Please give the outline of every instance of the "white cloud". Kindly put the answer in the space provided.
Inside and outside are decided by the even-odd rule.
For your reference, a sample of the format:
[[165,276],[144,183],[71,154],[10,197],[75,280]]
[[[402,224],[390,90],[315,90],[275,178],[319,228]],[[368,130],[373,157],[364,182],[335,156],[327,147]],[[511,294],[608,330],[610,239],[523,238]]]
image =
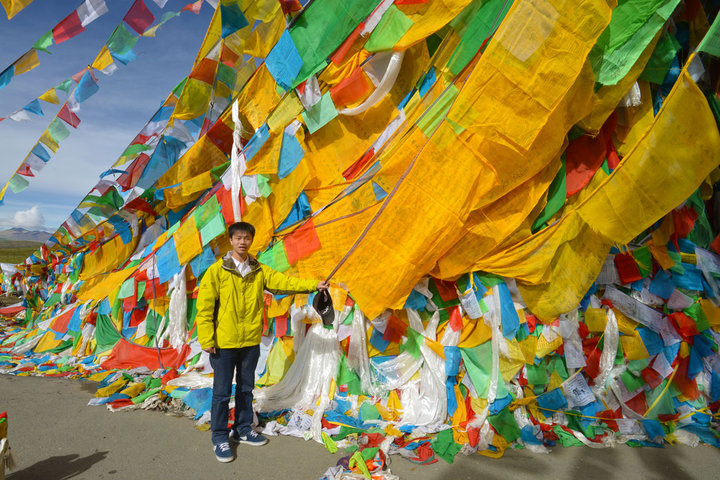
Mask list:
[[0,218],[0,225],[11,227],[18,227],[30,230],[42,228],[45,222],[44,216],[38,205],[35,205],[28,210],[21,211],[17,211],[14,215],[12,219]]

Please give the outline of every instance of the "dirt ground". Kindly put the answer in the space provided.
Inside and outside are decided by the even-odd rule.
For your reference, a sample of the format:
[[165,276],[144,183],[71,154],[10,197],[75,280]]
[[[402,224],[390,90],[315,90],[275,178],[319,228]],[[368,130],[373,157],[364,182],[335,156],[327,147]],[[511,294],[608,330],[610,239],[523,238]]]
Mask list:
[[[317,479],[342,456],[342,452],[330,455],[321,444],[290,437],[271,437],[268,445],[262,447],[238,446],[236,461],[225,464],[217,462],[211,450],[210,434],[195,429],[191,420],[151,411],[110,412],[105,407],[87,407],[96,387],[94,383],[62,379],[0,375],[0,412],[7,409],[9,420],[9,440],[18,464],[6,480],[123,479],[153,478],[195,479],[202,478],[222,479],[241,478],[264,479]],[[632,479],[720,479],[720,450],[706,446],[692,448],[683,445],[665,448],[636,448],[592,449],[583,447],[555,448],[549,455],[538,455],[522,450],[509,451],[503,458],[496,460],[477,455],[468,456],[458,455],[452,465],[441,460],[434,465],[418,466],[398,456],[391,457],[391,471],[403,479],[438,479],[518,480],[551,478],[555,480]]]

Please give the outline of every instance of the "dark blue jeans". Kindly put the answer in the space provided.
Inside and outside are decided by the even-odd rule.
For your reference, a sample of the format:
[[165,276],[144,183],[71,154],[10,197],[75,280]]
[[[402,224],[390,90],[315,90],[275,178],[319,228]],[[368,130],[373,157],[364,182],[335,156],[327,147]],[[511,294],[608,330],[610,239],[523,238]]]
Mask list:
[[213,391],[211,413],[212,443],[216,444],[227,442],[230,431],[228,427],[229,411],[229,402],[232,390],[232,381],[234,376],[236,381],[235,402],[235,420],[232,428],[242,435],[250,431],[253,418],[253,403],[254,374],[259,357],[260,345],[241,348],[225,349],[217,349],[215,354],[210,354],[210,361],[214,371]]

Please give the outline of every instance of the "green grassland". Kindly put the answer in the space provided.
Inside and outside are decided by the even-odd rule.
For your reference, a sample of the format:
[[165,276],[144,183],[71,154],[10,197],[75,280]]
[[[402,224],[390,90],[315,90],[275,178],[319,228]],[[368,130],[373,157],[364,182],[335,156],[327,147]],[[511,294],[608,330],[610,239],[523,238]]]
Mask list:
[[37,250],[43,243],[16,240],[0,239],[0,263],[9,263],[14,264],[23,263],[25,259]]

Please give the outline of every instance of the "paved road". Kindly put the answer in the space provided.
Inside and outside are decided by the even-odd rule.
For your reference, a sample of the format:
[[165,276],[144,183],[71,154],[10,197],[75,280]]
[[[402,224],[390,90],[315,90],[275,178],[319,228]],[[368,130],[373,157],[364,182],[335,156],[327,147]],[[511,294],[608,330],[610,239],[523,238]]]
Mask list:
[[[216,461],[211,451],[209,433],[196,430],[191,420],[148,411],[111,412],[103,407],[88,407],[87,403],[95,391],[94,383],[60,379],[0,375],[0,412],[7,409],[9,417],[9,440],[19,464],[6,480],[110,479],[115,480],[147,478],[186,479],[317,479],[342,456],[340,452],[332,455],[317,443],[289,437],[272,437],[265,447],[240,446],[237,451],[238,458],[233,463],[223,464]],[[438,479],[518,480],[551,478],[555,480],[668,479],[720,479],[720,450],[705,446],[694,448],[679,446],[661,449],[624,447],[597,450],[583,447],[557,448],[548,455],[535,455],[525,451],[511,451],[498,461],[478,455],[467,457],[459,455],[451,466],[442,461],[430,466],[417,466],[397,456],[392,457],[391,470],[403,479]]]

